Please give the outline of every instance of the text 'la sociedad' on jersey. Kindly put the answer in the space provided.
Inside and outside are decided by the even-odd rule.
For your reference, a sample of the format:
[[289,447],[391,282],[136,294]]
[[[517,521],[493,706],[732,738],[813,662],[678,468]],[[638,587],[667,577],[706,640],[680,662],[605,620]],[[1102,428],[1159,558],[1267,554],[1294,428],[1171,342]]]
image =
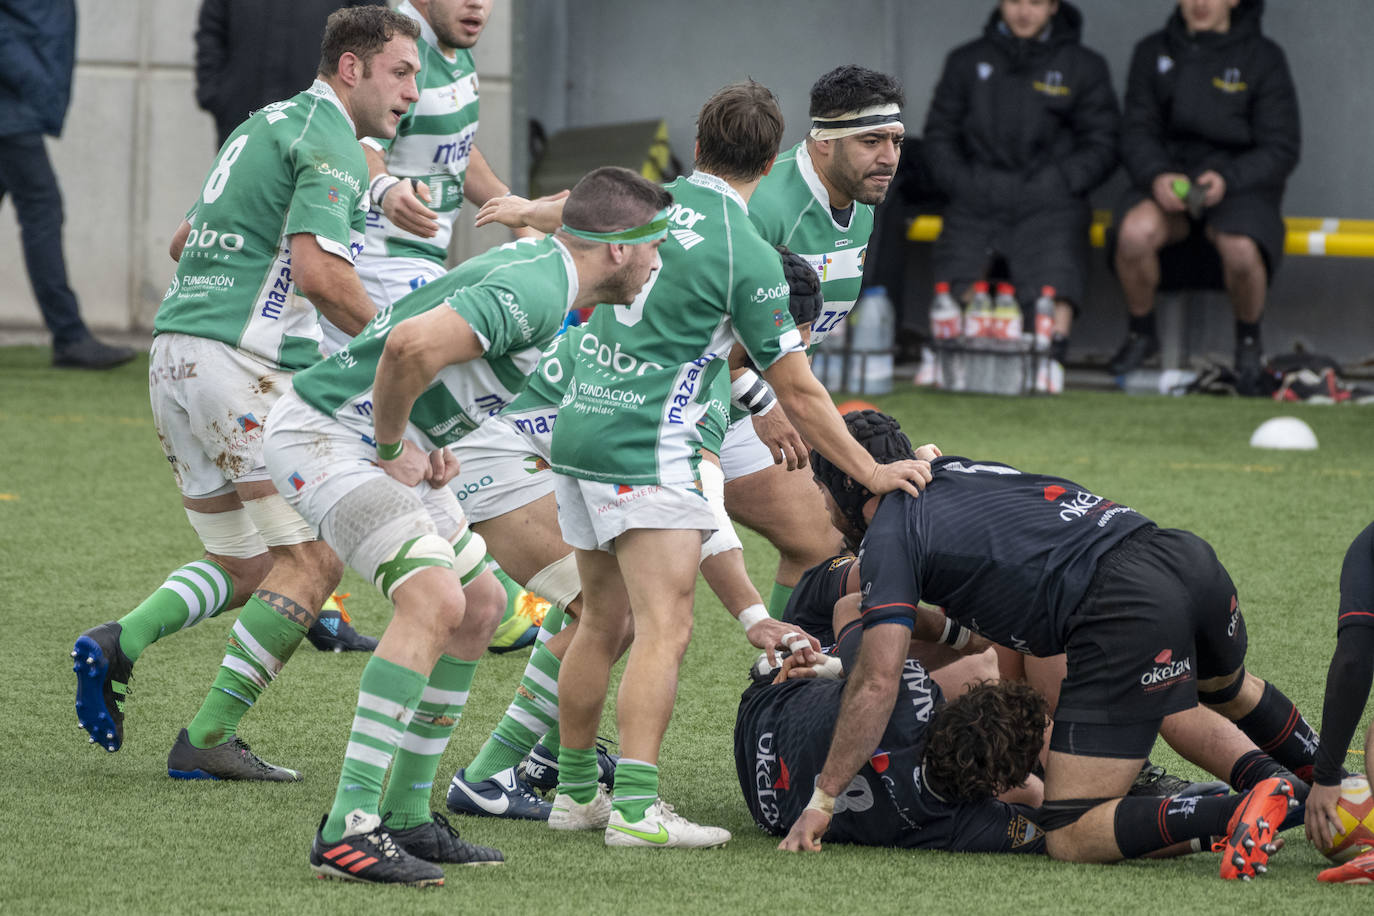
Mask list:
[[322,336],[315,307],[297,291],[292,274],[290,235],[312,233],[323,250],[351,262],[362,246],[368,169],[352,122],[330,85],[318,79],[308,90],[259,110],[229,135],[187,219],[192,224],[174,278],[155,319],[154,334],[174,332],[225,342],[271,365],[295,372],[319,361]]
[[801,341],[788,312],[788,288],[777,252],[753,229],[744,200],[724,180],[700,171],[667,185],[675,201],[669,212],[669,234],[659,250],[663,262],[631,304],[596,309],[575,351],[575,385],[565,392],[553,441],[553,466],[561,474],[614,484],[689,484],[694,480],[701,435],[698,425],[710,402],[700,395],[726,367],[724,360],[738,340],[756,365],[766,369],[787,352],[801,351]]
[[397,177],[418,179],[427,185],[430,195],[428,206],[439,225],[436,236],[424,239],[392,224],[377,206],[368,211],[364,257],[398,256],[423,258],[444,264],[453,228],[464,199],[464,182],[478,126],[479,104],[478,77],[470,50],[458,48],[451,60],[438,51],[438,40],[431,26],[408,1],[398,6],[397,11],[417,21],[421,31],[421,68],[416,78],[420,97],[401,120],[394,139],[367,138],[362,142],[386,154],[387,172]]
[[524,387],[542,352],[553,340],[578,293],[577,270],[566,248],[556,239],[525,239],[503,245],[468,261],[381,311],[347,346],[314,367],[295,376],[292,387],[303,400],[357,432],[372,441],[372,393],[377,367],[390,331],[405,319],[439,307],[451,308],[466,320],[480,339],[485,352],[481,358],[444,367],[412,406],[409,422],[434,448],[454,443],[511,402]]

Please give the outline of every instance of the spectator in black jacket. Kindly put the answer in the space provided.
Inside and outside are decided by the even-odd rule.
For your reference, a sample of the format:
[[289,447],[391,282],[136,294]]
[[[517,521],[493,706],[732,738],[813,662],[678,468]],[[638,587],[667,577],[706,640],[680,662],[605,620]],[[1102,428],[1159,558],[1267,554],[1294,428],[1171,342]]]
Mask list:
[[1134,369],[1158,350],[1153,309],[1156,289],[1205,285],[1219,258],[1221,278],[1237,318],[1235,363],[1238,390],[1252,393],[1260,380],[1262,352],[1259,327],[1268,286],[1283,252],[1285,233],[1280,207],[1286,181],[1299,159],[1300,129],[1296,94],[1283,51],[1260,31],[1263,0],[1181,0],[1164,29],[1143,39],[1134,50],[1125,98],[1121,154],[1133,185],[1118,210],[1114,262],[1130,312],[1128,337],[1110,364],[1115,375]]
[[69,105],[76,54],[76,8],[74,0],[0,0],[0,203],[9,195],[19,221],[25,266],[43,318],[53,337],[53,363],[57,366],[92,369],[110,368],[135,358],[133,349],[106,345],[91,334],[81,316],[77,300],[68,282],[62,243],[63,205],[57,179],[46,151],[43,134],[60,135]]
[[959,292],[988,272],[991,252],[1003,257],[1024,308],[1034,301],[1044,284],[1056,288],[1056,357],[1062,361],[1074,312],[1083,294],[1090,214],[1086,195],[1110,174],[1116,162],[1118,110],[1105,59],[1080,43],[1082,14],[1066,0],[1002,0],[987,21],[983,36],[950,52],[933,97],[924,130],[925,151],[935,179],[950,200],[934,251],[935,274]]
[[196,103],[215,118],[218,146],[222,146],[229,134],[253,112],[274,101],[286,99],[310,86],[318,69],[324,26],[329,14],[338,8],[383,4],[385,0],[204,0],[199,11],[195,59]]

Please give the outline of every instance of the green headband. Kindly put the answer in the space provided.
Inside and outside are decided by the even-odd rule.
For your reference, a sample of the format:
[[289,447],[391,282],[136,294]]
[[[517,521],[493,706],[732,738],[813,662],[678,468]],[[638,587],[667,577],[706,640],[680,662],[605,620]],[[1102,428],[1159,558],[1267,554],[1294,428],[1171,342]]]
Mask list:
[[620,244],[638,244],[658,241],[666,237],[668,222],[668,210],[660,210],[648,223],[621,230],[606,232],[598,232],[576,229],[565,224],[561,226],[561,230],[573,236],[597,243]]

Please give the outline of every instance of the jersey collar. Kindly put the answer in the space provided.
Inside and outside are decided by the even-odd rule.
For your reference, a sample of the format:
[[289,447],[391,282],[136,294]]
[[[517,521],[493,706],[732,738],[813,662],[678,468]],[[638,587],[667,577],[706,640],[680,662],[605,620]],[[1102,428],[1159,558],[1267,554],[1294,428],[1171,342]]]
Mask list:
[[570,311],[580,291],[580,287],[576,264],[568,249],[562,242],[553,236],[548,237],[563,259],[564,264],[569,278],[567,299],[565,305],[564,316]]
[[699,187],[719,193],[731,199],[747,214],[748,210],[747,203],[729,183],[719,177],[697,169],[686,180]]
[[422,39],[429,44],[434,51],[451,63],[457,58],[456,50],[453,58],[446,57],[440,49],[438,38],[432,27],[412,4],[407,0],[396,7],[396,12],[406,16],[417,22],[419,26]]
[[335,107],[348,123],[350,129],[356,134],[356,126],[334,90],[328,83],[317,78],[306,91],[311,95],[329,102]]

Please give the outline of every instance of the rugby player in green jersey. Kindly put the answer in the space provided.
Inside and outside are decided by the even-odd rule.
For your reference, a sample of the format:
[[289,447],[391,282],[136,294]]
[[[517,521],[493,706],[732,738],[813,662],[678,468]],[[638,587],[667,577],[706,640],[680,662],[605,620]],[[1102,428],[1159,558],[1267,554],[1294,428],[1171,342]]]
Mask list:
[[[860,292],[868,244],[874,223],[874,207],[884,199],[899,159],[904,133],[900,110],[905,96],[893,77],[848,64],[822,75],[810,89],[811,126],[805,140],[782,152],[749,201],[749,218],[762,236],[775,245],[783,245],[810,261],[820,279],[825,305],[813,328],[811,349],[830,332],[841,328]],[[766,537],[780,551],[779,565],[769,603],[770,614],[780,616],[802,572],[838,552],[835,532],[826,525],[824,506],[807,473],[790,473],[788,467],[805,462],[805,445],[796,455],[772,446],[776,442],[787,442],[785,411],[773,410],[752,419],[736,410],[720,455],[726,479],[726,507],[731,517]],[[745,389],[757,382],[756,376],[741,382],[737,375],[734,384]],[[771,404],[771,394],[760,403]]]
[[476,665],[505,607],[505,592],[488,569],[484,541],[471,530],[448,483],[459,468],[448,448],[516,397],[571,308],[631,302],[660,264],[657,250],[666,234],[669,192],[626,169],[604,168],[589,173],[568,195],[563,225],[549,239],[520,239],[480,255],[380,312],[347,347],[299,375],[272,411],[263,447],[267,465],[280,491],[348,565],[372,581],[395,605],[394,615],[362,675],[358,704],[332,809],[322,821],[310,854],[311,866],[323,876],[370,882],[421,885],[443,882],[436,863],[482,864],[501,861],[500,852],[467,844],[428,803],[441,754],[464,707]]
[[318,80],[306,91],[261,109],[230,135],[171,248],[179,266],[155,321],[149,380],[155,426],[193,527],[207,550],[204,558],[173,571],[163,586],[128,615],[85,632],[76,642],[77,715],[92,741],[113,752],[123,741],[124,705],[133,663],[154,640],[244,604],[210,695],[188,729],[181,732],[169,758],[169,774],[181,778],[297,780],[297,772],[261,762],[235,733],[236,725],[297,647],[342,573],[338,559],[276,491],[262,460],[263,421],[294,373],[320,359],[317,309],[343,327],[359,331],[375,312],[352,266],[361,245],[367,175],[358,137],[391,134],[417,95],[417,28],[412,20],[377,6],[336,11],[326,25]]

